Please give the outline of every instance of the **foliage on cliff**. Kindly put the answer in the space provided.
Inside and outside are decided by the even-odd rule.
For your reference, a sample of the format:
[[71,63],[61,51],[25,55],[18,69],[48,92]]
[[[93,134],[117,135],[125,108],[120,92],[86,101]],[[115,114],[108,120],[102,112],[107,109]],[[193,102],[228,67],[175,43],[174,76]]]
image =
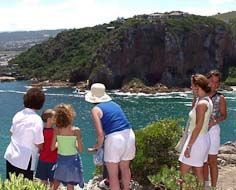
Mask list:
[[215,68],[222,69],[229,59],[227,59],[232,53],[227,49],[231,49],[231,34],[227,24],[214,18],[179,13],[179,15],[164,14],[160,16],[156,15],[140,15],[127,19],[120,18],[110,23],[87,28],[69,30],[63,32],[43,43],[35,46],[15,58],[11,63],[18,64],[17,73],[27,78],[31,78],[59,80],[69,80],[72,82],[77,82],[89,79],[91,83],[96,82],[104,82],[108,88],[119,88],[129,81],[133,78],[138,78],[143,81],[146,85],[154,85],[159,82],[169,86],[187,86],[188,85],[190,75],[197,72],[205,73],[211,69]]

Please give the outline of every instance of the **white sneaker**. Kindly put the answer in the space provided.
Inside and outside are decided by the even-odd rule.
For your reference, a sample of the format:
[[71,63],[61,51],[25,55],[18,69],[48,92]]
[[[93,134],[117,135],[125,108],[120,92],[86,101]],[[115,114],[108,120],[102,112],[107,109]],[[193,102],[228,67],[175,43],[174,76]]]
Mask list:
[[109,181],[108,183],[107,179],[102,180],[100,183],[99,181],[98,187],[104,190],[109,190],[110,189],[109,186]]

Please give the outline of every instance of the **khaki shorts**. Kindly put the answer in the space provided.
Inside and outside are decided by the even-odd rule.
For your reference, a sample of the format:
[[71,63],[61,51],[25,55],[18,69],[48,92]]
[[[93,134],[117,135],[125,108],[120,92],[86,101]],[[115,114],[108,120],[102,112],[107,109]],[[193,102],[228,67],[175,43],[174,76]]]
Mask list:
[[135,137],[134,133],[132,129],[126,129],[124,130],[112,133],[106,136],[105,142],[104,145],[104,161],[107,162],[118,163],[121,161],[131,160],[134,159],[136,150],[135,145]]

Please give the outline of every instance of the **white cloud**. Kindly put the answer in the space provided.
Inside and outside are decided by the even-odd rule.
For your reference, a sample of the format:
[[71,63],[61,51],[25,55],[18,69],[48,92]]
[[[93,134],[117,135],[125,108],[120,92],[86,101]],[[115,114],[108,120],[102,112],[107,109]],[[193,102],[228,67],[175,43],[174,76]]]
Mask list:
[[40,0],[20,0],[20,3],[27,6],[36,5],[40,3]]
[[98,4],[97,0],[67,0],[63,2],[55,4],[50,4],[44,5],[38,0],[22,0],[17,7],[0,8],[0,31],[19,30],[33,30],[44,29],[67,28],[78,28],[88,26],[92,26],[97,24],[101,24],[105,23],[115,19],[119,16],[132,16],[134,12],[130,12],[123,10],[114,2],[115,4],[111,3],[104,5]]
[[210,3],[214,4],[218,4],[231,3],[236,2],[236,0],[210,0]]
[[[135,6],[129,7],[125,5],[125,3],[122,4],[120,0],[114,0],[106,1],[106,3],[100,4],[103,2],[99,0],[67,0],[61,1],[54,3],[43,4],[41,0],[19,0],[17,6],[4,8],[5,7],[0,7],[0,30],[3,31],[26,30],[52,29],[61,28],[79,28],[89,26],[93,26],[97,24],[101,24],[109,22],[116,19],[118,17],[131,17],[136,14],[152,13],[157,11],[163,12],[172,10],[158,10],[157,4],[152,7],[144,7],[146,8]],[[210,8],[193,8],[189,7],[182,10],[188,12],[196,14],[205,15],[212,15],[218,12],[225,12],[230,11],[220,8],[216,8],[217,6],[213,6]],[[229,0],[214,0],[217,1],[231,1]]]

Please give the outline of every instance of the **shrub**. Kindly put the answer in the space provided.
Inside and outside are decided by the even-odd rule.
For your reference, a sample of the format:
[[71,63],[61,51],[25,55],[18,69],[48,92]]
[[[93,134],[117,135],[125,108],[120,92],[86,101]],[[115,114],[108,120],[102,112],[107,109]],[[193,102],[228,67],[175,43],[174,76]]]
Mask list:
[[177,166],[178,160],[174,147],[179,139],[181,133],[180,120],[168,119],[164,119],[149,125],[146,127],[137,131],[136,134],[136,147],[137,149],[136,156],[131,165],[133,177],[141,184],[148,185],[150,182],[146,176],[157,174],[160,170],[163,165],[167,165],[168,167],[173,166]]
[[36,181],[32,181],[22,177],[24,176],[22,175],[20,175],[16,177],[14,173],[13,175],[10,176],[10,180],[1,181],[1,178],[0,181],[0,189],[3,190],[48,190],[48,189],[45,185],[40,182]]
[[180,179],[180,175],[179,171],[175,168],[174,167],[168,168],[167,166],[163,166],[158,174],[150,176],[148,176],[148,178],[153,185],[157,188],[159,189],[172,190],[181,190],[179,189],[188,190],[201,190],[203,189],[202,185],[198,183],[197,179],[193,174],[189,173],[188,173],[182,177],[183,181],[182,188],[177,182],[178,179]]
[[228,85],[235,86],[236,84],[236,78],[234,77],[227,77],[226,81],[225,79],[225,84]]

